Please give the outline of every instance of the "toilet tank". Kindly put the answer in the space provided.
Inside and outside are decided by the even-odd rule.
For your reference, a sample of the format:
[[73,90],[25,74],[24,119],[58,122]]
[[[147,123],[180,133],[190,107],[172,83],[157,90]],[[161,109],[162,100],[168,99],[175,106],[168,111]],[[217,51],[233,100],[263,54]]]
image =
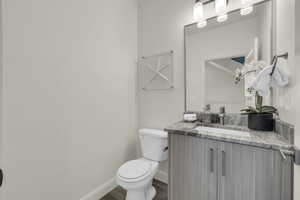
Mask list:
[[143,157],[147,159],[160,162],[161,161],[167,160],[168,156],[168,133],[164,131],[155,129],[140,129],[139,131],[139,135]]

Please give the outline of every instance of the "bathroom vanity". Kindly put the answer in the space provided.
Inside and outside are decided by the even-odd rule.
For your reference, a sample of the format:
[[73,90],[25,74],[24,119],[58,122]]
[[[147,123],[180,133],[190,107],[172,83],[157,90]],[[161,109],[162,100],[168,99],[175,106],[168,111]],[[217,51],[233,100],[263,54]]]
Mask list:
[[248,130],[247,116],[238,114],[244,108],[254,108],[262,114],[261,106],[266,105],[271,107],[275,97],[265,95],[259,105],[256,96],[251,92],[252,82],[261,70],[270,65],[275,49],[271,49],[276,45],[271,40],[274,36],[273,17],[274,11],[272,1],[266,1],[254,6],[254,12],[246,16],[241,16],[239,10],[230,13],[227,22],[219,23],[213,18],[207,20],[206,28],[201,28],[195,23],[184,26],[185,46],[185,111],[204,111],[197,116],[203,116],[194,123],[179,122],[166,128],[169,138],[169,200],[293,200],[294,130],[292,126],[277,119],[275,124],[271,123],[271,128],[275,127],[275,131],[265,132]]
[[[284,137],[274,132],[263,132],[251,131],[246,128],[241,131],[245,133],[240,135],[235,133],[231,126],[211,125],[217,127],[214,132],[210,127],[208,130],[201,128],[197,130],[199,123],[191,123],[179,122],[165,129],[169,134],[169,199],[172,200],[270,200],[293,200],[293,145]],[[223,134],[221,130],[226,130]],[[231,129],[234,133],[230,134]]]

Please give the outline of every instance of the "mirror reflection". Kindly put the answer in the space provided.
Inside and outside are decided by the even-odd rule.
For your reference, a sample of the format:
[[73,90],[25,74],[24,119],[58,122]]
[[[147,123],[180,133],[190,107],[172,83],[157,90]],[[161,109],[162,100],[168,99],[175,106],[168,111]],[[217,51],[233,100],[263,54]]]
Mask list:
[[[225,106],[227,113],[237,113],[246,106],[252,106],[255,102],[255,98],[247,89],[249,85],[258,72],[265,66],[271,62],[272,32],[272,9],[271,2],[266,2],[256,6],[252,14],[245,16],[241,16],[239,11],[229,14],[229,20],[224,23],[219,23],[214,19],[210,20],[208,24],[205,28],[200,29],[194,24],[185,27],[186,75],[186,109],[192,111],[201,111],[206,108],[210,108],[211,112],[219,112],[220,107]],[[264,98],[265,104],[271,104],[271,96]]]

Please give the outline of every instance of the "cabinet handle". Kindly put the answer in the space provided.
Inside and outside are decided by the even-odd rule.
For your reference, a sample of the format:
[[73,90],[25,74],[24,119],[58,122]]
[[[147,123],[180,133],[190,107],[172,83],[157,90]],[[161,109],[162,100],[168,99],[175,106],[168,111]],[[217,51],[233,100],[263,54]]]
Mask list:
[[225,176],[226,170],[226,155],[225,151],[222,151],[222,176]]
[[210,148],[210,172],[213,173],[214,171],[214,149],[212,148]]

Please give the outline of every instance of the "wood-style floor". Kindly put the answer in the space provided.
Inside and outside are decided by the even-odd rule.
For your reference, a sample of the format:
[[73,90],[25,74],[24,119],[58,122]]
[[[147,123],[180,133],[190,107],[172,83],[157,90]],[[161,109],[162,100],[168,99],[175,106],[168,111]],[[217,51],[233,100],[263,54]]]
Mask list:
[[[155,188],[157,193],[154,199],[155,200],[167,200],[168,190],[167,184],[161,182],[157,180],[155,180],[153,181],[153,185]],[[122,188],[118,186],[117,188],[116,188],[112,191],[106,195],[101,199],[99,200],[125,200],[126,195],[126,191],[122,189]]]

